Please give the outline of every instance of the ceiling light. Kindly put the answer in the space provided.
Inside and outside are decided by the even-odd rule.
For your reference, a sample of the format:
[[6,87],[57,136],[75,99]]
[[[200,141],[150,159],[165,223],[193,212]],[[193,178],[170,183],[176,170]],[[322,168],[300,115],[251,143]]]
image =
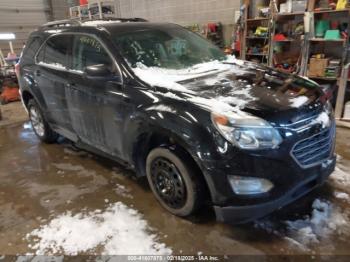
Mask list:
[[0,40],[11,40],[15,39],[15,34],[13,33],[0,33]]

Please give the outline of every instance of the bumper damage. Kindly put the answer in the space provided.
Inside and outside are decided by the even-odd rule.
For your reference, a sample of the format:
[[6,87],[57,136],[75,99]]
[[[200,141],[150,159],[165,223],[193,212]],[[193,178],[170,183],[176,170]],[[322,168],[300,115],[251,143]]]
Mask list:
[[305,195],[314,189],[323,184],[328,177],[334,170],[336,162],[336,158],[334,155],[332,158],[326,161],[320,166],[320,170],[318,174],[314,174],[300,182],[290,189],[279,198],[270,200],[266,202],[261,203],[254,205],[254,204],[235,206],[214,206],[214,208],[217,220],[218,221],[230,224],[240,224],[250,222],[265,216],[270,213],[288,204]]

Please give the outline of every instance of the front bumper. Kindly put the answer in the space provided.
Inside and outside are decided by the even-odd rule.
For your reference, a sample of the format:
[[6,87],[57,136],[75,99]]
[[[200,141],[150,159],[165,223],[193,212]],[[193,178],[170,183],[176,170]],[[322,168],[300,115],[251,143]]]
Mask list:
[[214,206],[216,217],[218,221],[232,224],[236,224],[249,222],[255,220],[264,216],[292,202],[308,193],[317,187],[323,184],[327,178],[334,170],[336,162],[336,158],[337,157],[333,156],[320,165],[319,172],[315,173],[298,183],[281,196],[275,199],[270,199],[266,202],[261,202],[257,204],[252,204],[237,206]]

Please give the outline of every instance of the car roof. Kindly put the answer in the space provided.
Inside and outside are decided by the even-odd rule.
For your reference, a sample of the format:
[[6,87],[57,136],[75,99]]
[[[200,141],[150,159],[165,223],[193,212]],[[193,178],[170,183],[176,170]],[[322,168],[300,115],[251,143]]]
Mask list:
[[88,20],[84,21],[74,20],[63,20],[50,22],[38,28],[38,32],[44,32],[50,34],[58,33],[56,31],[75,32],[88,32],[90,33],[96,29],[100,30],[101,28],[113,35],[123,34],[123,33],[135,31],[140,31],[150,29],[162,29],[177,28],[181,26],[169,23],[163,23],[143,22],[147,20],[137,18],[133,18],[129,19],[125,18],[126,19],[100,20]]
[[180,26],[179,25],[168,23],[160,23],[140,22],[131,22],[129,23],[111,23],[99,25],[99,27],[103,27],[112,34],[120,34],[132,31],[140,31],[150,29],[164,29],[177,28]]

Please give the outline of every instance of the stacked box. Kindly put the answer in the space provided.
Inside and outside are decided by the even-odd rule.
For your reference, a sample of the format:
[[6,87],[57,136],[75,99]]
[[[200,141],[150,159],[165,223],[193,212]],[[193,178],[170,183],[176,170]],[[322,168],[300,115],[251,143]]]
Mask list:
[[329,59],[325,58],[311,58],[310,60],[309,67],[309,71],[308,75],[314,77],[324,77],[325,75],[325,71],[328,65],[329,61]]

